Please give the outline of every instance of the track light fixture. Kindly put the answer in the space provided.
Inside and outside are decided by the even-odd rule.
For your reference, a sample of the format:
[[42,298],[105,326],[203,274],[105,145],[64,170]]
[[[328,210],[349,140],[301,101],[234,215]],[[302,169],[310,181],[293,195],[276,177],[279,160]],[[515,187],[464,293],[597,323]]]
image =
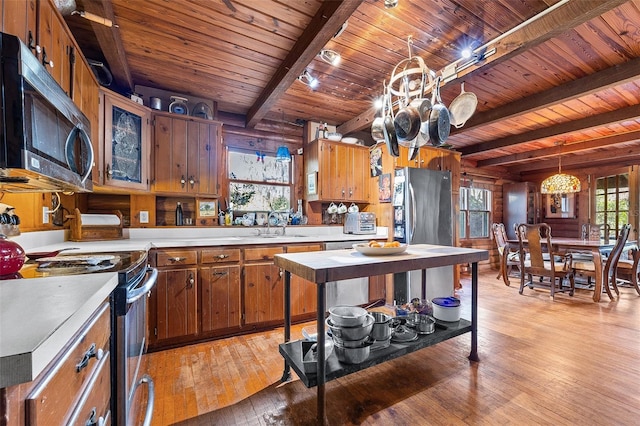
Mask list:
[[305,69],[301,75],[297,79],[312,89],[314,89],[318,87],[319,81],[314,77]]
[[320,58],[324,61],[334,66],[338,65],[341,59],[341,57],[339,53],[335,51],[327,49],[322,49],[319,54]]

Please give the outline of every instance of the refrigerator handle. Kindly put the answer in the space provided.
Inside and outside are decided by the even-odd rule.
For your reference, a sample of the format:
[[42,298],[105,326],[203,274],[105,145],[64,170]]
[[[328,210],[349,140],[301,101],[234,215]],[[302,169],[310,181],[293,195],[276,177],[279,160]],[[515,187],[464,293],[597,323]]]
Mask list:
[[411,219],[412,219],[410,224],[411,228],[411,230],[410,235],[407,236],[407,244],[410,244],[412,240],[415,231],[416,223],[416,215],[417,213],[416,208],[415,197],[413,187],[413,186],[410,181],[409,184],[409,190],[411,206],[411,215],[412,213]]

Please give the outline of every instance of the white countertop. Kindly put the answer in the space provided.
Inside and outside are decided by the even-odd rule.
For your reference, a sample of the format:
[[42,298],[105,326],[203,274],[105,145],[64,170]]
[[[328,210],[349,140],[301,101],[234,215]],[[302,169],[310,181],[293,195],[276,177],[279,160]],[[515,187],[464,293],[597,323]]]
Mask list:
[[[0,281],[0,388],[33,380],[59,352],[117,286],[117,273],[94,274]],[[266,237],[257,235],[258,227],[232,227],[208,228],[189,227],[175,228],[133,228],[125,230],[127,238],[118,240],[83,242],[65,241],[65,231],[50,231],[26,233],[11,239],[22,246],[25,252],[43,252],[76,246],[80,249],[66,254],[147,250],[154,248],[304,243],[346,241],[357,241],[387,238],[387,229],[379,227],[376,235],[360,235],[344,234],[341,226],[288,226],[284,235]],[[281,228],[271,227],[270,233],[281,232]]]

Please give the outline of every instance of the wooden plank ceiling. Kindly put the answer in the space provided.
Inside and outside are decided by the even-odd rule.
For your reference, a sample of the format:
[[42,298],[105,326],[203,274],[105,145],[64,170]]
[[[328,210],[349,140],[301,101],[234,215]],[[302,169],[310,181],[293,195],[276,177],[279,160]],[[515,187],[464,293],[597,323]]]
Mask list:
[[[76,0],[79,8],[114,20],[111,28],[72,15],[65,18],[87,56],[107,63],[116,79],[111,88],[124,94],[141,85],[218,101],[218,110],[240,116],[248,127],[268,126],[269,122],[301,123],[305,120],[329,122],[343,133],[368,137],[374,114],[373,102],[382,94],[383,81],[388,81],[395,65],[409,56],[407,38],[412,37],[412,53],[423,58],[428,68],[441,75],[449,64],[459,64],[460,45],[468,41],[496,52],[452,76],[440,91],[447,106],[460,92],[462,81],[466,91],[475,93],[480,101],[473,117],[460,129],[453,128],[447,142],[462,153],[465,164],[515,174],[556,168],[559,154],[565,168],[595,167],[600,160],[621,165],[640,164],[640,0],[399,0],[396,8],[385,8],[383,0],[316,1],[312,0]],[[322,48],[339,52],[342,58],[338,66],[329,65],[317,55]],[[319,80],[315,90],[297,80],[304,69]]]

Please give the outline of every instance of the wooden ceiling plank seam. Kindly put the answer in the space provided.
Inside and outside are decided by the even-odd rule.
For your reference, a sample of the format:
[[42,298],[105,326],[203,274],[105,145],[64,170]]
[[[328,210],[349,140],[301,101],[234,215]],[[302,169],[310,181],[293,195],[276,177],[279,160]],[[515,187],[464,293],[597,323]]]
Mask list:
[[[239,0],[231,0],[230,2],[237,11],[242,9],[251,10],[263,15],[268,16],[272,19],[287,21],[303,30],[308,22],[316,12],[318,6],[317,2],[294,1],[280,1],[268,2],[251,0],[247,1]],[[201,0],[188,0],[194,2],[201,2]]]
[[635,119],[640,117],[640,105],[634,105],[629,107],[589,117],[539,129],[509,137],[504,138],[485,143],[481,143],[473,146],[464,148],[461,152],[464,157],[479,152],[495,149],[506,146],[518,144],[533,140],[537,140],[546,137],[558,136],[559,137],[565,134],[589,129],[624,120]]
[[267,113],[277,100],[296,80],[303,70],[320,51],[323,47],[333,36],[363,0],[345,0],[341,2],[323,2],[302,35],[294,45],[278,70],[273,74],[272,78],[256,101],[249,109],[247,116],[247,127],[253,127]]
[[[599,165],[605,165],[608,167],[612,167],[618,164],[633,165],[640,164],[640,145],[633,147],[627,147],[613,150],[614,155],[607,157],[598,152],[578,156],[578,158],[562,157],[562,169],[566,172],[571,172],[572,168],[577,167],[581,168],[586,164],[592,167],[596,167]],[[542,172],[546,169],[550,171],[557,170],[558,160],[549,159],[544,161],[538,162],[520,163],[516,166],[507,168],[511,173],[522,173],[534,171],[538,172]]]

